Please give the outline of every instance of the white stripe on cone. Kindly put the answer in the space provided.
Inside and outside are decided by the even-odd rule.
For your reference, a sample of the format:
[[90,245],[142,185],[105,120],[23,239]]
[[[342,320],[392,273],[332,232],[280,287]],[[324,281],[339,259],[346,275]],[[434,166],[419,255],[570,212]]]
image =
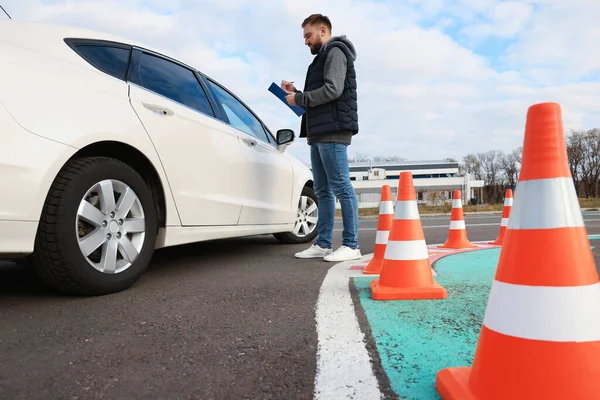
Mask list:
[[458,220],[456,221],[451,221],[450,224],[449,229],[452,230],[462,230],[466,229],[465,221],[463,220]]
[[513,198],[505,198],[504,205],[505,206],[512,206],[513,204]]
[[501,226],[508,226],[509,218],[502,218],[501,221]]
[[376,236],[375,244],[387,244],[390,231],[377,231]]
[[391,201],[381,201],[380,203],[379,214],[393,214],[394,212],[393,202]]
[[385,252],[384,258],[387,260],[395,260],[399,261],[418,260],[429,259],[429,256],[425,240],[414,240],[412,241],[388,241]]
[[600,341],[600,315],[598,311],[600,307],[600,284],[571,287],[554,287],[515,285],[494,280],[492,286],[483,323],[487,328],[505,335],[526,339],[559,342],[583,342]]
[[511,213],[508,229],[547,229],[571,227],[583,227],[584,223],[575,189],[571,178],[553,178],[520,182],[514,198],[514,209]]
[[462,208],[462,199],[453,199],[452,202],[452,208]]
[[417,203],[413,200],[414,201],[397,201],[395,208],[394,219],[399,220],[415,220],[419,219],[419,215]]

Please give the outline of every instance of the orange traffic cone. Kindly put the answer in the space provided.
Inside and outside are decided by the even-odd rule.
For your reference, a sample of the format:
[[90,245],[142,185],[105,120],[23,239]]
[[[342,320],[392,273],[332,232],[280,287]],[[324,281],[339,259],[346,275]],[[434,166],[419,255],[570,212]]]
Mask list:
[[451,248],[456,249],[473,248],[478,247],[469,242],[467,235],[462,205],[461,192],[460,190],[455,190],[452,202],[452,207],[451,220],[449,228],[449,239],[442,245],[437,246],[440,248]]
[[505,197],[504,205],[501,222],[500,230],[499,235],[496,240],[488,243],[493,244],[502,245],[505,236],[506,228],[508,224],[510,213],[512,207],[513,201],[513,193],[511,189],[507,189]]
[[390,185],[384,185],[382,188],[381,200],[379,206],[379,210],[378,223],[375,243],[374,256],[367,266],[363,270],[363,274],[379,274],[381,271],[385,251],[393,219],[394,209]]
[[494,281],[492,286],[472,367],[444,369],[437,373],[436,388],[443,399],[516,400],[600,399],[600,285],[586,230],[569,168],[560,108],[555,102],[532,105],[528,110],[523,150],[522,169],[514,199],[514,210],[510,218]]
[[379,279],[372,281],[370,286],[373,299],[378,300],[440,299],[447,297],[446,290],[434,281],[429,256],[419,215],[411,172],[401,172],[397,200],[391,229],[385,251],[381,273]]

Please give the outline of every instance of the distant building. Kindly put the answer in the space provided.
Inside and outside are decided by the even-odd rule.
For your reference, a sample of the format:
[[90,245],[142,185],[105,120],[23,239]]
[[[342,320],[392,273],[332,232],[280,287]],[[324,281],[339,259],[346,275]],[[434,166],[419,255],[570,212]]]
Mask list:
[[[476,198],[481,202],[481,192],[485,182],[481,180],[471,180],[469,176],[458,176],[459,166],[458,162],[440,161],[403,161],[401,162],[373,162],[351,163],[349,165],[351,180],[359,201],[360,207],[376,207],[380,200],[382,186],[387,184],[391,187],[394,201],[396,198],[400,172],[405,171],[412,172],[415,189],[417,193],[418,204],[439,205],[451,200],[454,190],[461,190],[463,203],[468,202],[471,198]],[[339,209],[339,201],[335,202]]]

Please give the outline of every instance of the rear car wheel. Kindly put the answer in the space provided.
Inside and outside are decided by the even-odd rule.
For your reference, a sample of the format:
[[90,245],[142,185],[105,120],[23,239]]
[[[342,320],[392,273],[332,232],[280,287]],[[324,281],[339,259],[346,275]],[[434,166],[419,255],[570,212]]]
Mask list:
[[133,285],[145,271],[153,254],[157,230],[157,218],[151,192],[139,174],[128,165],[118,160],[106,157],[88,157],[71,160],[61,171],[51,187],[44,205],[35,244],[34,255],[37,273],[49,285],[62,292],[79,295],[101,295],[121,291]]
[[309,242],[315,239],[318,232],[317,228],[318,214],[318,199],[312,188],[305,186],[302,191],[298,206],[297,216],[293,230],[292,232],[278,233],[273,235],[281,242],[287,244],[300,244]]

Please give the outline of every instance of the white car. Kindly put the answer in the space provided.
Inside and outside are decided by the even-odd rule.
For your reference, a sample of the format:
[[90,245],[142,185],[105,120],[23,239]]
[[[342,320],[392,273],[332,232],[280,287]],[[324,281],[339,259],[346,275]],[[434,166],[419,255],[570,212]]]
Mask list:
[[311,170],[284,150],[294,139],[294,132],[285,128],[274,135],[252,110],[225,87],[198,70],[150,48],[117,37],[75,28],[7,20],[0,23],[0,259],[31,261],[42,279],[61,292],[84,295],[99,295],[123,290],[134,284],[146,270],[155,249],[201,241],[253,235],[273,234],[283,243],[307,243],[315,238],[318,212]]

